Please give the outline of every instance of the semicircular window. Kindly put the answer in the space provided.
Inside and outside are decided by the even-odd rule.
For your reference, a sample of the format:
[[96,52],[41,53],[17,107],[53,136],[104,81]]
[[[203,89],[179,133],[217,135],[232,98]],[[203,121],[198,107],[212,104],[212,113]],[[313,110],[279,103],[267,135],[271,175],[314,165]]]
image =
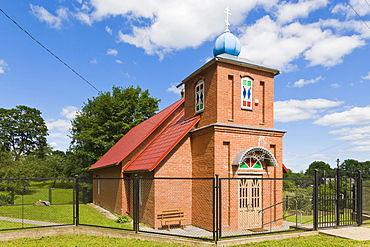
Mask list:
[[260,160],[256,159],[253,157],[245,157],[242,161],[240,165],[240,168],[245,169],[263,169],[262,162]]

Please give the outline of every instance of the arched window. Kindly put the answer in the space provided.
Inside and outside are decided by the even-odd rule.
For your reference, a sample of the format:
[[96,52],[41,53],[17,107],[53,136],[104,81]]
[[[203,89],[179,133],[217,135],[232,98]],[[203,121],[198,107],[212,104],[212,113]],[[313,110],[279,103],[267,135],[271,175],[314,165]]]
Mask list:
[[243,77],[242,79],[241,77],[241,108],[244,109],[248,110],[252,110],[252,91],[253,81],[251,78],[247,77]]
[[195,91],[195,102],[196,112],[200,112],[204,110],[204,82],[205,81],[201,80],[196,84]]
[[273,154],[268,150],[262,147],[255,147],[239,152],[237,155],[234,159],[233,164],[234,165],[241,169],[257,169],[261,170],[266,166],[277,166],[277,163],[275,158]]

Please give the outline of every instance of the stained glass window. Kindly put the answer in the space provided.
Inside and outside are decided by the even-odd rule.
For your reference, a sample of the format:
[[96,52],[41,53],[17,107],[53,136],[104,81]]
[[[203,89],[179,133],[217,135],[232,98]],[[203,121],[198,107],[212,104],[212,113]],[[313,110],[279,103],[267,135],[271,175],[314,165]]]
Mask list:
[[247,157],[241,162],[240,167],[240,168],[249,169],[261,169],[263,168],[261,163],[262,162],[254,158],[250,157]]
[[197,83],[195,90],[196,96],[195,94],[196,99],[195,97],[196,112],[199,112],[203,110],[204,108],[204,82],[205,81],[201,80]]
[[241,108],[243,109],[252,110],[252,86],[253,82],[251,78],[247,77],[245,77],[241,79]]

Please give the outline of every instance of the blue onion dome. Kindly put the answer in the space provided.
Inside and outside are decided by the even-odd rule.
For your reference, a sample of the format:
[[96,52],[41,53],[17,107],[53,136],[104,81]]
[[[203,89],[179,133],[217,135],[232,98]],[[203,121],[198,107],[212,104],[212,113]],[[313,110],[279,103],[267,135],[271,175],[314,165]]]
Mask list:
[[241,50],[241,45],[239,39],[228,31],[226,31],[216,39],[216,40],[213,52],[215,57],[216,56],[225,53],[232,55],[237,56],[240,54]]

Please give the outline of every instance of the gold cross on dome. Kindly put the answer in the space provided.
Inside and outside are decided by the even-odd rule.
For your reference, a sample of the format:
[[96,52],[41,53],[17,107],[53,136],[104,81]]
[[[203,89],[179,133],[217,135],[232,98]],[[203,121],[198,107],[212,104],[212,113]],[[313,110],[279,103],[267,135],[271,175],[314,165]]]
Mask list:
[[228,7],[226,7],[224,13],[226,13],[226,21],[225,19],[226,24],[226,28],[225,32],[230,32],[229,27],[230,26],[229,19],[229,15],[231,15],[230,10]]

